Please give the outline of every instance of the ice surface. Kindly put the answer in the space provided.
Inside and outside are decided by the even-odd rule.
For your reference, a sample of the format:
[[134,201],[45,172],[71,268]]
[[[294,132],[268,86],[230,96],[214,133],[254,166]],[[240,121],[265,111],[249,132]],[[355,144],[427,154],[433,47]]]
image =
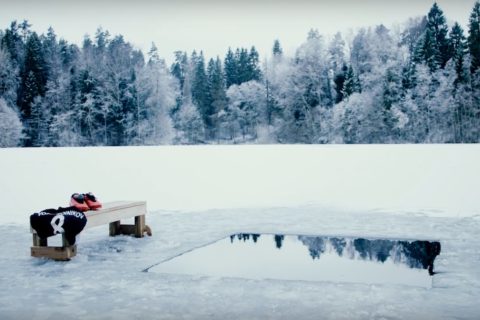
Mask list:
[[[473,217],[462,218],[432,217],[404,214],[393,215],[384,213],[328,211],[313,207],[211,210],[203,212],[150,212],[146,220],[154,232],[153,237],[140,239],[123,236],[108,238],[107,226],[92,228],[81,234],[78,244],[78,255],[68,263],[31,258],[28,253],[31,240],[27,225],[0,225],[0,239],[2,246],[0,253],[0,281],[4,289],[0,291],[0,311],[1,319],[216,319],[293,319],[477,319],[480,312],[480,275],[479,262],[480,242],[477,236],[480,225],[480,219]],[[273,280],[250,280],[231,278],[179,275],[169,275],[141,272],[146,267],[235,233],[241,230],[250,230],[255,233],[318,234],[352,237],[392,238],[441,239],[442,251],[435,261],[435,274],[431,290],[412,286]]]
[[[0,319],[247,319],[478,319],[480,314],[480,249],[479,230],[480,150],[478,146],[268,146],[50,149],[0,149],[0,285]],[[329,236],[438,240],[442,243],[442,251],[435,261],[436,272],[431,290],[412,286],[273,280],[251,280],[217,277],[159,274],[142,272],[146,267],[247,229],[251,233],[318,234]],[[123,236],[109,238],[107,225],[85,230],[78,240],[78,255],[69,262],[55,262],[30,257],[31,236],[27,218],[32,211],[66,204],[71,193],[93,191],[104,201],[137,199],[148,201],[147,223],[153,228],[154,237],[139,239]]]

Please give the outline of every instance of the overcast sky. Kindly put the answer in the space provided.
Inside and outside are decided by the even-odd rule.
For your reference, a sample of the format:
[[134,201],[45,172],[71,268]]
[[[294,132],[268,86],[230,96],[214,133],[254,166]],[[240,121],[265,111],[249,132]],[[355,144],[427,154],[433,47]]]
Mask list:
[[[207,57],[219,55],[223,59],[228,47],[248,47],[255,45],[262,54],[270,52],[274,39],[278,39],[286,52],[290,53],[303,42],[309,29],[315,28],[325,35],[331,35],[338,31],[346,32],[359,27],[383,24],[389,27],[396,23],[403,23],[410,17],[426,15],[434,0],[253,0],[131,0],[0,0],[0,29],[6,29],[14,19],[20,21],[26,19],[33,25],[32,29],[40,33],[45,33],[49,26],[53,27],[57,35],[72,43],[81,44],[85,34],[94,35],[99,25],[114,35],[121,34],[130,43],[146,52],[154,41],[159,49],[160,56],[171,62],[175,49],[190,52],[194,49],[203,50]],[[457,21],[467,29],[469,15],[476,0],[437,0],[449,22]]]

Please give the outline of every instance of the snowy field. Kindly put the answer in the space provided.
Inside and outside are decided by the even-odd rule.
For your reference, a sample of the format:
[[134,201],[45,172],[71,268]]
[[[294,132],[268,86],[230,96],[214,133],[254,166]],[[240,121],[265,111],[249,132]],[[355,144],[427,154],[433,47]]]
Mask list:
[[[480,319],[480,199],[480,147],[476,145],[436,145],[358,146],[231,146],[33,149],[0,149],[0,242],[3,246],[0,252],[0,319],[336,319]],[[435,274],[432,289],[394,285],[247,279],[163,274],[140,271],[163,260],[238,232],[293,234],[401,239],[440,240],[443,250],[435,261]],[[104,202],[118,200],[147,200],[149,211],[147,222],[155,232],[152,238],[137,239],[123,236],[108,238],[107,226],[90,229],[81,234],[78,241],[78,255],[68,263],[31,258],[28,217],[32,212],[47,208],[67,205],[70,193],[93,191]]]

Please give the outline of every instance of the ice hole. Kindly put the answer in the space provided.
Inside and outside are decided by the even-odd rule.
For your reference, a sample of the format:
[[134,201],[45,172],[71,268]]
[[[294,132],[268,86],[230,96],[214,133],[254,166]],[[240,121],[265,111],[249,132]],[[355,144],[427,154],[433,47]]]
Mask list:
[[440,242],[354,238],[310,236],[296,235],[250,234],[245,233],[234,235],[164,261],[152,267],[148,271],[157,273],[198,275],[255,279],[270,279],[316,281],[365,283],[370,284],[394,284],[427,287],[432,287],[433,265],[435,258],[440,252]]

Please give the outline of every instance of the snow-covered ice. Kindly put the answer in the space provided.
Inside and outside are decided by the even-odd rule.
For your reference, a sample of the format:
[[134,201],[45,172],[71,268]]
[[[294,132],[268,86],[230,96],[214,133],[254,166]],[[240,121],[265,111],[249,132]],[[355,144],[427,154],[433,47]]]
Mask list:
[[[401,146],[269,146],[35,149],[0,149],[0,244],[0,282],[3,287],[0,294],[0,319],[237,319],[478,319],[480,315],[480,242],[478,235],[480,228],[480,149],[478,145],[405,145]],[[431,240],[441,240],[442,251],[435,261],[436,274],[431,289],[410,286],[327,282],[268,280],[161,274],[140,271],[158,262],[230,235],[241,232]],[[123,236],[108,238],[107,226],[88,229],[78,239],[78,255],[67,263],[30,258],[31,237],[27,218],[33,211],[67,204],[70,193],[93,191],[104,201],[123,200],[147,200],[149,209],[147,221],[154,231],[153,237],[140,239]]]

